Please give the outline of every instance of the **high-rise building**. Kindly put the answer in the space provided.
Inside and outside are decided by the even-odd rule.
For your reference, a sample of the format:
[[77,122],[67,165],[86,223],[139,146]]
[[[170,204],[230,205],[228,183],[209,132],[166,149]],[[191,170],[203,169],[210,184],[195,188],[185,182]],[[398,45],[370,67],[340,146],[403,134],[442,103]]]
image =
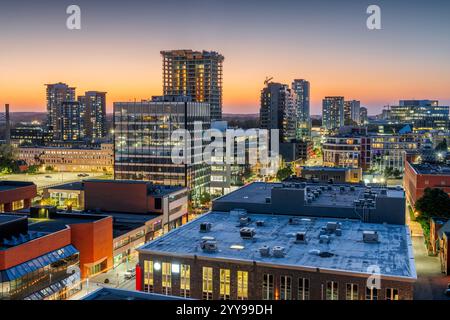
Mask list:
[[65,141],[82,141],[85,137],[85,107],[82,103],[75,101],[65,101],[60,104],[59,110],[59,118],[57,124],[57,128],[60,133],[60,140]]
[[294,90],[289,89],[288,85],[279,83],[269,82],[261,92],[260,123],[260,127],[267,130],[278,129],[279,133],[280,142],[289,142],[296,139],[297,135],[297,96]]
[[211,110],[211,120],[221,120],[222,116],[222,65],[224,58],[221,54],[211,51],[173,50],[168,51],[160,51],[163,58],[163,94],[173,96],[190,96],[193,102],[204,102],[209,103]]
[[359,124],[360,122],[360,101],[354,100],[350,100],[352,101],[345,101],[344,104],[344,121],[345,125]]
[[84,96],[79,96],[78,99],[79,102],[84,105],[85,113],[85,117],[84,121],[85,125],[85,134],[86,138],[93,142],[106,136],[106,92],[90,91],[87,91]]
[[414,125],[415,129],[435,129],[446,130],[449,126],[449,106],[440,106],[438,101],[434,100],[400,100],[399,105],[397,106],[391,106],[387,114],[388,120],[401,123],[409,123]]
[[322,120],[322,126],[326,129],[330,130],[338,128],[344,126],[344,97],[338,96],[332,97],[326,97],[323,99]]
[[[201,122],[203,131],[210,128],[210,107],[208,103],[192,102],[190,97],[154,97],[152,101],[130,102],[114,102],[115,162],[115,179],[124,180],[141,180],[150,181],[157,184],[172,185],[181,185],[189,188],[191,199],[195,201],[205,192],[209,193],[210,181],[210,166],[194,156],[196,148],[204,148],[202,139],[196,139],[194,135],[194,122]],[[185,156],[191,155],[191,163],[177,164],[172,160],[172,148],[180,145],[180,141],[172,139],[172,133],[178,129],[186,129],[191,135],[191,144],[187,143]]]
[[311,135],[311,129],[310,106],[310,82],[303,79],[295,79],[292,83],[292,89],[297,95],[297,139],[309,139]]
[[361,125],[365,125],[368,124],[368,111],[366,107],[362,107],[361,106],[359,115],[360,119],[360,123]]
[[75,87],[70,87],[66,84],[61,82],[54,84],[47,84],[46,92],[47,114],[47,128],[52,135],[54,140],[62,140],[62,132],[58,126],[58,122],[60,122],[61,116],[60,112],[62,103],[66,101],[75,101]]

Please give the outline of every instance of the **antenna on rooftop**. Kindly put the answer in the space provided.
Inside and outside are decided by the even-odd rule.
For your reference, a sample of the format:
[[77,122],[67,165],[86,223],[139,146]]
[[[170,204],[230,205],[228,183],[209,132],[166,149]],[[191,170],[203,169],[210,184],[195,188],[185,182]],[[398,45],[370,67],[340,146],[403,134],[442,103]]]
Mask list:
[[269,82],[274,78],[272,77],[266,77],[265,82],[264,80],[264,85],[266,85],[267,86]]

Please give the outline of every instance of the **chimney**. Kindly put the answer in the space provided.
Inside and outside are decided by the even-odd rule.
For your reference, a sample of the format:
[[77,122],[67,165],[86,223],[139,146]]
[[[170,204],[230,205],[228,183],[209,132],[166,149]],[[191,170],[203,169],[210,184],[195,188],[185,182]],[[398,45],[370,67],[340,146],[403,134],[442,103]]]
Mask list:
[[10,145],[11,141],[10,131],[11,127],[10,121],[9,104],[5,104],[5,121],[6,123],[5,128],[6,128],[5,133],[5,141],[7,145]]

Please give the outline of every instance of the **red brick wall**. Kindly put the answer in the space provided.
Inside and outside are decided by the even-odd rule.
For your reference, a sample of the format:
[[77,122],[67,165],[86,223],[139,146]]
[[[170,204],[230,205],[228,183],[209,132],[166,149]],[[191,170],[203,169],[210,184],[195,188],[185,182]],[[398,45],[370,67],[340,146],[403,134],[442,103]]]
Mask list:
[[63,247],[71,244],[70,235],[71,237],[70,229],[65,229],[36,239],[14,247],[7,250],[0,251],[0,270],[4,270],[22,263]]
[[82,276],[83,278],[88,276],[88,269],[84,264],[90,264],[98,261],[104,258],[107,260],[107,268],[113,267],[113,221],[112,217],[104,217],[106,218],[93,222],[76,224],[70,225],[71,233],[71,239],[72,243],[80,252],[80,265]]
[[103,211],[125,212],[134,213],[144,213],[148,212],[147,201],[147,185],[144,183],[127,183],[105,182],[94,182],[84,181],[85,199],[85,206],[86,210],[92,210],[99,209]]
[[15,201],[24,200],[26,199],[25,204],[26,207],[30,205],[30,200],[32,200],[37,194],[37,189],[36,185],[30,185],[28,186],[24,186],[11,190],[0,191],[0,204],[9,204]]

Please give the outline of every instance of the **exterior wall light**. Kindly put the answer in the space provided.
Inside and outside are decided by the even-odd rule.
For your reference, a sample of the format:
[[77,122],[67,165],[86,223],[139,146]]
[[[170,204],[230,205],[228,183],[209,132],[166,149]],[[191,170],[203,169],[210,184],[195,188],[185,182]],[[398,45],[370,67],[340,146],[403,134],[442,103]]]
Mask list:
[[159,262],[155,262],[154,265],[154,269],[158,271],[161,269],[161,264]]
[[178,264],[172,264],[171,269],[172,273],[179,273],[180,271],[180,265]]

